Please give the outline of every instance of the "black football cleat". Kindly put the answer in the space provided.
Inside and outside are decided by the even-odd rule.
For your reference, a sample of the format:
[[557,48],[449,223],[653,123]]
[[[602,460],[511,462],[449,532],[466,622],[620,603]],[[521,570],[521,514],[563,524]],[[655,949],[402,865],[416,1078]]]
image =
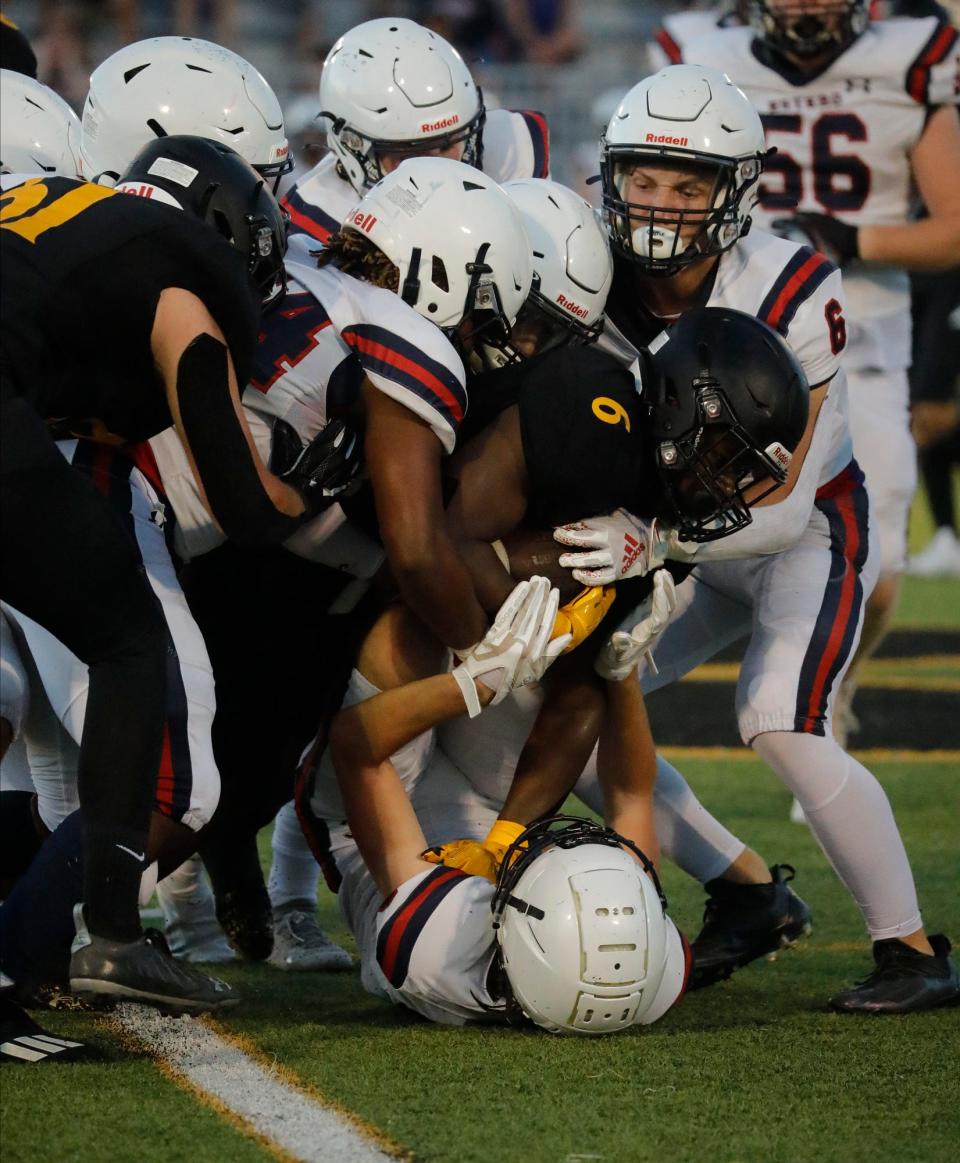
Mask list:
[[93,1058],[97,1055],[84,1043],[66,1039],[49,1033],[32,1020],[26,1012],[6,997],[0,997],[0,1062],[22,1065],[43,1063],[52,1061],[69,1062]]
[[935,956],[922,954],[896,939],[880,940],[873,943],[874,971],[850,989],[840,992],[830,999],[831,1008],[841,1013],[864,1014],[906,1014],[943,1006],[960,1004],[960,975],[951,954],[951,944],[943,934],[928,937]]
[[760,885],[741,885],[717,878],[704,885],[708,894],[702,929],[692,944],[693,966],[688,991],[699,989],[729,978],[736,969],[794,943],[799,937],[811,932],[811,909],[788,885],[795,875],[794,867],[783,864],[771,866],[772,883]]
[[106,997],[143,1003],[173,1014],[196,1014],[216,1011],[233,1006],[239,1001],[239,995],[224,981],[204,974],[189,965],[173,958],[162,933],[153,929],[134,941],[120,941],[90,934],[86,926],[82,906],[78,904],[73,912],[77,933],[71,949],[70,974],[70,990],[82,998]]
[[274,944],[273,914],[268,894],[261,881],[260,889],[252,892],[245,888],[230,889],[222,893],[215,892],[217,919],[231,947],[244,958],[256,961],[264,961],[270,957]]

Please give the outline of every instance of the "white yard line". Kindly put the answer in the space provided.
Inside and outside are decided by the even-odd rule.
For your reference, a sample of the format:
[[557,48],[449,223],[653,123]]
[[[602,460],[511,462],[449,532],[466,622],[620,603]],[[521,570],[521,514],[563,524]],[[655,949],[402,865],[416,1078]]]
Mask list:
[[395,1158],[382,1150],[346,1118],[290,1084],[280,1074],[257,1062],[201,1020],[187,1017],[173,1019],[132,1003],[121,1003],[111,1016],[111,1023],[135,1039],[198,1092],[215,1100],[255,1133],[288,1157],[307,1163],[395,1163]]

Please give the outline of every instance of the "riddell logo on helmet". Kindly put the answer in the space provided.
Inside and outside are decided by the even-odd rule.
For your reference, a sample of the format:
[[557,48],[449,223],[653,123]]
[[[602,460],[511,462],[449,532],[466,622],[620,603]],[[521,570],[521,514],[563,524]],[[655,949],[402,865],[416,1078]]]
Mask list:
[[568,299],[562,294],[558,294],[556,301],[558,305],[567,311],[581,319],[586,318],[588,314],[588,309]]
[[688,137],[679,138],[668,135],[659,135],[648,133],[645,139],[647,143],[666,145],[679,146],[683,147],[688,145]]
[[434,122],[422,123],[420,129],[420,133],[430,133],[453,127],[460,122],[460,116],[454,113],[453,115],[443,118]]
[[364,232],[369,233],[373,226],[377,222],[377,217],[370,214],[365,214],[362,212],[358,212],[353,215],[352,220],[353,224]]

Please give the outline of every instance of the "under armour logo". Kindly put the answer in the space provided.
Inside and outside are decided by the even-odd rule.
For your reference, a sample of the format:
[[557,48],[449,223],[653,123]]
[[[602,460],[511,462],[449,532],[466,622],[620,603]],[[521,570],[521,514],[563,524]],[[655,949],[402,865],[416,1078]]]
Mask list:
[[861,91],[868,94],[871,90],[872,79],[868,77],[860,77],[858,78],[846,78],[845,83],[846,93]]
[[628,533],[624,539],[625,544],[623,557],[621,567],[621,574],[625,575],[630,568],[634,565],[645,549],[644,543],[634,536]]

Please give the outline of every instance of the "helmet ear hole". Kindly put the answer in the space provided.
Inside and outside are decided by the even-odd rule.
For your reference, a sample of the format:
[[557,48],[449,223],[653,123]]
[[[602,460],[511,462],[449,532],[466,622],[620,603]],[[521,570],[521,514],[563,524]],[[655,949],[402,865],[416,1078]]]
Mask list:
[[222,237],[232,244],[234,241],[234,234],[230,223],[226,215],[219,208],[214,208],[209,219]]
[[[435,286],[445,293],[449,293],[450,287],[445,265],[442,258],[435,254],[432,259],[431,280]],[[431,305],[435,311],[436,309],[435,305]]]

